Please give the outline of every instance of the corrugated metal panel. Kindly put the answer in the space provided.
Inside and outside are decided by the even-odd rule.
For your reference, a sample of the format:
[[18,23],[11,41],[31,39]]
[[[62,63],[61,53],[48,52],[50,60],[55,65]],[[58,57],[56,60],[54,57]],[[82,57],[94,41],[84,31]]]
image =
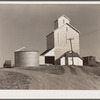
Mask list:
[[29,52],[30,51],[26,52],[27,51],[23,52],[15,52],[15,66],[38,66],[39,64],[39,52],[31,52],[33,51]]

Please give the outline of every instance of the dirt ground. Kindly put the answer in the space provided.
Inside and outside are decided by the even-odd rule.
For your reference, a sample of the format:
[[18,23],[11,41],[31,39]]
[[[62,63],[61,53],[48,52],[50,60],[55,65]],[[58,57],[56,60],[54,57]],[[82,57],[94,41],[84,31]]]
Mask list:
[[100,68],[95,68],[87,66],[80,67],[74,66],[61,66],[63,67],[59,66],[41,66],[33,68],[31,67],[20,67],[12,68],[8,68],[0,69],[4,71],[16,72],[21,73],[30,77],[29,88],[29,89],[34,90],[32,89],[37,90],[99,90],[100,88]]

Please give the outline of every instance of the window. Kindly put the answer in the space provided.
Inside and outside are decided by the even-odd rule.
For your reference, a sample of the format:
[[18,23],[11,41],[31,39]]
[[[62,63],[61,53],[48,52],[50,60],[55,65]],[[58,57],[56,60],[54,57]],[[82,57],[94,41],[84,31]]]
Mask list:
[[68,27],[66,27],[66,31],[68,32]]
[[63,25],[65,22],[65,20],[63,20]]

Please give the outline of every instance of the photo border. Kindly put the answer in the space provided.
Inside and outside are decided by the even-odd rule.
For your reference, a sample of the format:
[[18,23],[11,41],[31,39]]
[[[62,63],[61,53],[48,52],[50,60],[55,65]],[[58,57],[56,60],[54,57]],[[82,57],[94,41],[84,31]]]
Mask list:
[[[27,100],[32,99],[47,99],[45,100],[50,99],[66,99],[70,100],[69,99],[73,100],[74,98],[74,100],[77,99],[75,100],[80,99],[80,100],[87,99],[93,99],[91,100],[95,99],[93,100],[98,99],[100,99],[100,90],[0,90],[0,98],[1,100],[4,99],[8,100],[8,99],[12,100],[10,99],[29,99]],[[47,2],[45,3],[44,1],[46,0],[40,1],[38,2],[34,0],[34,1],[32,0],[34,2],[30,2],[23,0],[19,0],[14,1],[12,0],[8,1],[4,0],[6,1],[3,0],[1,3],[1,0],[0,0],[0,4],[35,4],[33,3],[42,4],[66,4],[64,3],[71,4],[71,3],[78,4],[76,3],[81,4],[100,4],[100,2],[99,0],[88,2],[86,2],[87,0],[83,2],[83,3],[79,1],[74,1],[72,0],[71,2],[67,2],[70,0],[65,1],[67,0],[59,1],[57,0],[56,2],[56,0],[52,2],[53,1]],[[20,1],[25,1],[23,2],[19,2]],[[95,2],[98,1],[99,1],[99,2]],[[30,0],[28,0],[30,1],[32,1]],[[19,1],[17,2],[15,1]],[[89,1],[91,0],[88,0]]]

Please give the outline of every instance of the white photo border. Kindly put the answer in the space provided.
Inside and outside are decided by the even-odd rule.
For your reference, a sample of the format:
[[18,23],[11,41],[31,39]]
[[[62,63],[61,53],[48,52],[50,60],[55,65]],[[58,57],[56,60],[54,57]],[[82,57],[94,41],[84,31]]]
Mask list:
[[[0,99],[100,99],[100,90],[0,90]],[[100,4],[100,1],[0,1],[0,4]]]

